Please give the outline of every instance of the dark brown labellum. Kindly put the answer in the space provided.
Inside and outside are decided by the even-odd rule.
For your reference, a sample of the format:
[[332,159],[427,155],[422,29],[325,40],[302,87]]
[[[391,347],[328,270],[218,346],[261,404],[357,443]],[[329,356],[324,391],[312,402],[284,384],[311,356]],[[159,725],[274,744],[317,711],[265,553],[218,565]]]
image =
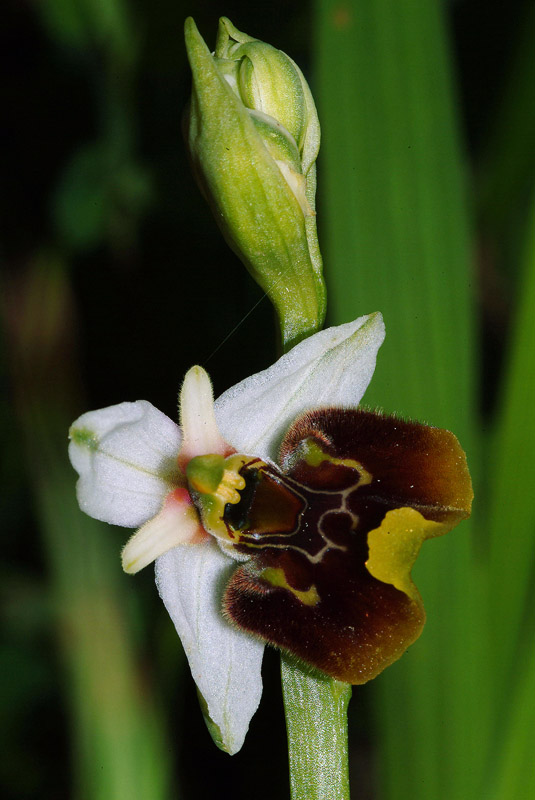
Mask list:
[[336,678],[353,683],[364,683],[398,658],[420,634],[425,616],[421,600],[410,578],[410,568],[423,539],[445,532],[469,514],[472,492],[465,456],[455,437],[447,431],[362,410],[323,409],[300,417],[287,433],[281,448],[281,472],[270,466],[243,468],[246,484],[241,503],[226,512],[226,521],[239,530],[239,548],[254,556],[233,575],[225,594],[224,611],[235,623]]

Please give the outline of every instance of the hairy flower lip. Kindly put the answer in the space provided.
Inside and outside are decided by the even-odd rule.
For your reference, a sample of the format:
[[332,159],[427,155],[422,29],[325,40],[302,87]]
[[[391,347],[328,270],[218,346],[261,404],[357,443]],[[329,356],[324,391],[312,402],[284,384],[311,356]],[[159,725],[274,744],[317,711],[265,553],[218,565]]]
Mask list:
[[[355,684],[368,682],[401,656],[420,634],[426,617],[422,601],[410,573],[424,540],[446,533],[470,514],[473,491],[464,453],[455,436],[449,431],[361,409],[321,408],[300,416],[287,432],[281,450],[282,480],[304,503],[289,532],[287,515],[283,520],[274,515],[255,557],[234,573],[225,593],[225,614],[237,624],[339,680]],[[252,503],[246,526],[240,530],[240,544],[256,548],[255,530],[261,530],[263,522]],[[265,493],[260,499],[260,508],[266,508]],[[273,500],[271,506],[285,507]]]

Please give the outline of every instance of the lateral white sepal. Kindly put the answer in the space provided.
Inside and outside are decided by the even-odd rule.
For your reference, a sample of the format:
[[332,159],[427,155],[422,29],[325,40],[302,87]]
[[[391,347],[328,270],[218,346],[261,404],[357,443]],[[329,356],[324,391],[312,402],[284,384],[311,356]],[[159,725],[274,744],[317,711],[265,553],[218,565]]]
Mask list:
[[236,753],[241,747],[251,719],[259,704],[262,689],[261,668],[264,644],[231,625],[222,615],[222,594],[236,566],[235,562],[221,552],[213,539],[201,544],[177,547],[156,560],[156,581],[159,593],[171,617],[186,653],[193,677],[206,704],[209,717],[218,730],[219,745],[230,754]]

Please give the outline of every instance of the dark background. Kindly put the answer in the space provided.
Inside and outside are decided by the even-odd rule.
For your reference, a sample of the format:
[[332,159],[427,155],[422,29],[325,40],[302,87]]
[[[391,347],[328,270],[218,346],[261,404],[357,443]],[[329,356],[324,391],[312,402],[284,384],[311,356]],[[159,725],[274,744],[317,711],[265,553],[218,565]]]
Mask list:
[[[176,395],[184,372],[195,361],[208,367],[217,394],[247,375],[268,365],[277,354],[271,306],[221,239],[189,172],[180,123],[190,89],[182,37],[183,18],[191,13],[210,46],[214,43],[218,16],[224,13],[240,28],[289,52],[314,83],[310,3],[183,2],[135,0],[124,4],[127,26],[105,29],[83,12],[80,24],[68,27],[65,14],[46,11],[46,2],[4,1],[0,40],[3,79],[1,257],[6,302],[17,318],[17,297],[40,259],[57,262],[69,291],[68,347],[55,364],[60,373],[66,362],[74,364],[71,395],[66,402],[73,415],[128,399],[146,398],[171,417],[176,417]],[[30,471],[18,443],[20,402],[13,373],[13,346],[8,336],[2,355],[4,459],[1,515],[5,636],[1,659],[10,672],[3,682],[0,781],[8,797],[66,798],[72,796],[73,768],[65,686],[48,597],[48,574],[31,495]],[[140,660],[165,709],[176,774],[176,796],[287,797],[286,750],[277,656],[271,651],[266,656],[264,699],[241,753],[231,759],[215,749],[205,730],[189,674],[176,681],[169,665],[161,608],[153,590],[151,574],[139,576]],[[452,51],[469,173],[477,168],[527,8],[525,0],[506,3],[460,0],[448,4]],[[353,700],[352,767],[363,782],[372,757],[367,724],[367,694],[361,690]],[[482,313],[486,349],[494,353],[493,323],[508,313],[506,296]],[[53,385],[57,377],[52,370],[44,381]],[[493,373],[489,367],[486,382],[492,389]],[[181,660],[172,656],[179,675]]]

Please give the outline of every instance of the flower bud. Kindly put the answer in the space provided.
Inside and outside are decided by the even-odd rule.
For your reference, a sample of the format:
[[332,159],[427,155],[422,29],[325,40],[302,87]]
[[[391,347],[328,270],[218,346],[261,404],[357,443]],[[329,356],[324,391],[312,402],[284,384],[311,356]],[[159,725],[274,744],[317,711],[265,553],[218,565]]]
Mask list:
[[248,36],[237,30],[227,18],[221,18],[215,54],[218,65],[230,62],[237,65],[237,79],[233,88],[247,108],[266,114],[285,128],[297,144],[302,161],[303,174],[307,174],[318,155],[320,140],[320,125],[314,102],[308,85],[300,69],[290,57],[270,45]]
[[190,17],[185,25],[186,45],[193,76],[193,88],[187,135],[194,170],[201,188],[228,243],[271,299],[278,314],[286,349],[322,326],[325,312],[325,289],[315,223],[315,162],[319,146],[319,124],[312,96],[301,71],[288,56],[273,47],[241,33],[225,18],[221,18],[215,54],[211,55]]

